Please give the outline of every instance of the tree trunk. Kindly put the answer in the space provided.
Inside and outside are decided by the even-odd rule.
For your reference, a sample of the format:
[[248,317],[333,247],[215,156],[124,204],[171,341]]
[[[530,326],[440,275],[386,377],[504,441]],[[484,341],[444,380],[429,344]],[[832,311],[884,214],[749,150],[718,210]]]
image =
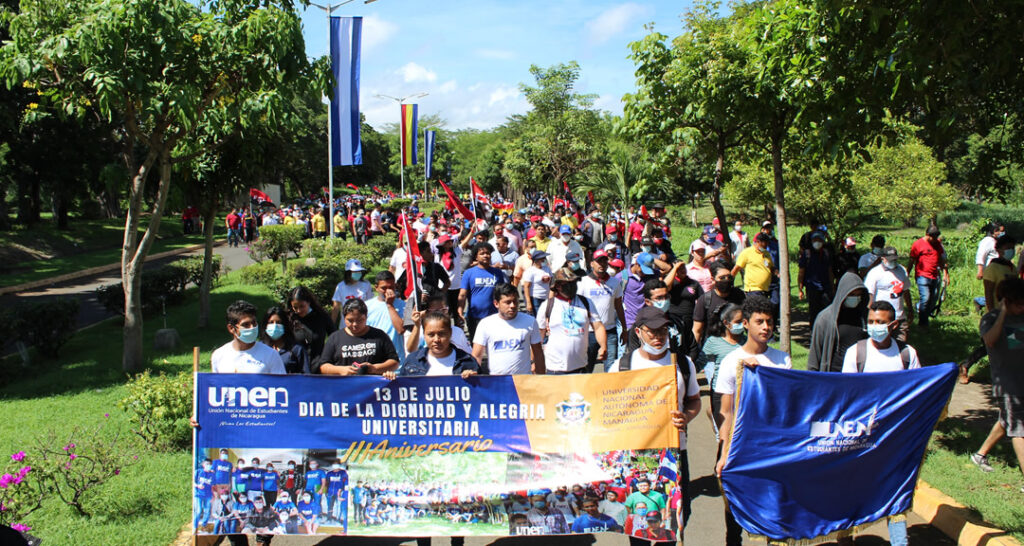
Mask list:
[[780,303],[779,329],[780,335],[780,350],[790,354],[791,342],[790,305],[790,273],[789,266],[790,260],[786,219],[782,155],[782,147],[785,129],[772,130],[771,143],[771,154],[774,182],[776,224],[779,243]]
[[57,229],[62,230],[69,230],[69,223],[68,198],[59,190],[54,197],[54,213]]
[[726,144],[725,136],[720,134],[716,146],[716,152],[717,158],[712,193],[712,204],[720,225],[724,228],[727,224],[724,208],[721,202],[721,184],[724,167]]
[[[127,213],[122,256],[122,281],[125,297],[125,319],[123,331],[124,343],[122,362],[123,371],[132,372],[139,369],[143,362],[143,322],[141,298],[141,272],[147,254],[157,233],[170,185],[170,148],[173,144],[166,144],[159,149],[151,149],[142,165],[140,165],[133,178],[129,206]],[[146,179],[152,166],[159,156],[160,164],[160,180],[157,198],[151,213],[149,224],[140,241],[138,241],[138,225],[143,206]]]
[[212,286],[212,273],[214,230],[214,221],[216,210],[215,203],[209,203],[203,217],[204,225],[204,240],[205,244],[202,283],[200,287],[200,310],[197,327],[206,329],[209,325],[210,305],[210,293]]

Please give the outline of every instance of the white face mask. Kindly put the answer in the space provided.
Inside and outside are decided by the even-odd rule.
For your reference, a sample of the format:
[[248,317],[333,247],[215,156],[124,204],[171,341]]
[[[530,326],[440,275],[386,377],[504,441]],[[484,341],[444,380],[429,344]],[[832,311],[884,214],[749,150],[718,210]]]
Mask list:
[[895,269],[898,263],[894,260],[890,260],[886,259],[887,260],[883,260],[883,267],[890,270]]
[[823,243],[819,241],[816,241],[812,243],[812,247],[816,250],[820,250],[823,246]]
[[734,226],[734,230],[737,232],[741,232],[742,230],[742,225],[737,224],[737,225]]

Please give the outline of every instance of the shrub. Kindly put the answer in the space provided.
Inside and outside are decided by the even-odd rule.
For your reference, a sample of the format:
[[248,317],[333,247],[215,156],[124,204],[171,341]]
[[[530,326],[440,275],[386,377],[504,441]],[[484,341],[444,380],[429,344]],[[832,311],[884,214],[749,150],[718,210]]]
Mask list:
[[399,212],[404,208],[411,206],[412,201],[411,199],[401,198],[391,199],[387,206],[387,207],[397,212]]
[[[141,287],[141,302],[144,313],[160,312],[163,304],[171,305],[179,303],[184,300],[184,291],[189,281],[190,273],[185,267],[172,263],[162,267],[147,269],[142,272]],[[124,298],[122,284],[117,283],[96,289],[97,299],[109,312],[124,315]]]
[[168,451],[186,448],[191,444],[191,427],[189,421],[192,409],[192,374],[184,372],[171,376],[162,373],[158,376],[152,375],[148,370],[132,378],[126,385],[128,395],[119,402],[119,407],[128,412],[134,427],[133,431],[152,449],[158,451]]
[[24,303],[20,303],[0,311],[0,333],[6,341],[15,342],[20,341],[27,345],[35,347],[42,355],[52,358],[57,356],[60,348],[74,335],[80,303],[77,299],[58,298],[52,300]]
[[261,227],[260,232],[260,238],[249,245],[249,254],[255,262],[261,262],[265,260],[276,261],[281,260],[282,272],[287,272],[287,257],[289,253],[298,255],[305,237],[305,227],[301,225],[272,225]]
[[[187,283],[200,287],[202,283],[204,261],[204,257],[200,255],[183,258],[172,262],[172,266],[180,267],[184,269],[187,277]],[[223,260],[221,255],[215,254],[212,257],[211,280],[214,285],[220,276]]]
[[280,271],[276,263],[272,262],[263,262],[250,265],[243,268],[240,273],[240,277],[243,283],[251,285],[258,285],[268,287],[272,287],[277,277],[280,276]]

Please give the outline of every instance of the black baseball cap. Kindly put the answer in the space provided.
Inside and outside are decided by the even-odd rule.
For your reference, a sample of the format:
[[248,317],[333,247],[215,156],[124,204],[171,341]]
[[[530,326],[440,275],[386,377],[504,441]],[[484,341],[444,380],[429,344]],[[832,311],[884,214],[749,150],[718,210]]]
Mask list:
[[654,307],[648,306],[644,306],[639,311],[636,316],[634,323],[635,327],[645,326],[650,329],[659,329],[669,324],[669,320],[666,313]]

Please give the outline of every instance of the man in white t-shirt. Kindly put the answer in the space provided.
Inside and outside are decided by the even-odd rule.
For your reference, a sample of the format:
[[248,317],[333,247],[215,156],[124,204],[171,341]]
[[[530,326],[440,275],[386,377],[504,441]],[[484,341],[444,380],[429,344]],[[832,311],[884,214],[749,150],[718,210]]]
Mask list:
[[396,248],[393,252],[389,262],[389,271],[394,275],[395,279],[400,279],[405,270],[407,259],[406,252],[403,245]]
[[911,284],[906,269],[898,263],[898,251],[890,245],[883,250],[881,267],[876,267],[870,270],[864,280],[869,294],[869,306],[876,301],[888,301],[895,310],[897,323],[894,337],[902,342],[906,342],[910,321],[913,317],[913,306],[909,288]]
[[549,255],[549,262],[553,271],[556,271],[565,265],[567,255],[574,252],[582,257],[583,252],[579,243],[572,239],[572,228],[566,225],[560,225],[558,238],[553,238],[546,250]]
[[[689,477],[686,425],[700,413],[700,389],[696,377],[697,373],[693,361],[688,357],[684,357],[687,362],[677,362],[670,348],[669,329],[671,322],[666,313],[652,306],[644,306],[637,314],[634,324],[634,329],[640,341],[640,347],[627,353],[607,371],[612,372],[646,369],[661,366],[675,366],[677,378],[677,407],[669,412],[673,424],[679,431],[679,451],[676,456],[678,480],[681,490],[680,513],[672,515],[666,512],[663,517],[677,517],[681,528],[684,528],[690,514],[690,498],[688,489]],[[681,371],[685,367],[687,374]]]
[[[720,454],[715,470],[719,477],[728,460],[734,416],[734,400],[737,388],[738,366],[754,367],[760,365],[788,369],[792,368],[790,356],[784,352],[767,346],[772,339],[774,326],[774,307],[768,299],[758,295],[751,295],[745,299],[742,309],[743,325],[748,334],[747,341],[741,346],[723,358],[715,382],[714,391],[721,394],[720,411],[723,417],[723,422],[719,430],[722,440]],[[740,544],[742,529],[726,506],[726,544]]]
[[892,335],[896,328],[895,309],[888,301],[876,301],[869,306],[867,321],[867,330],[869,339],[862,340],[849,347],[845,355],[842,369],[842,373],[875,372],[895,371],[920,368],[921,366],[916,350],[912,347],[895,340]]
[[582,373],[587,369],[588,330],[587,322],[593,328],[595,337],[599,346],[596,356],[597,360],[603,361],[607,354],[607,340],[605,328],[592,302],[578,296],[578,277],[565,267],[555,272],[553,277],[552,296],[536,310],[538,324],[542,332],[547,333],[547,341],[544,346],[548,374]]
[[624,330],[620,336],[617,327],[618,322],[626,323],[622,304],[623,287],[620,276],[612,277],[607,273],[609,258],[604,250],[600,249],[594,252],[591,262],[591,273],[579,281],[578,293],[592,303],[598,317],[605,329],[607,344],[607,354],[600,367],[595,365],[598,363],[597,354],[599,347],[595,333],[592,328],[589,336],[588,353],[588,371],[607,371],[618,359],[618,347],[620,337],[624,344],[627,336]]
[[213,352],[211,359],[213,373],[256,373],[285,374],[286,371],[278,351],[258,341],[260,335],[256,306],[239,299],[227,308],[227,330],[232,334],[233,339]]
[[483,362],[486,356],[486,369],[490,375],[545,374],[545,361],[540,332],[536,319],[524,313],[519,313],[519,298],[517,289],[509,283],[500,283],[493,288],[493,300],[498,312],[480,320],[473,339],[473,355],[479,362]]

